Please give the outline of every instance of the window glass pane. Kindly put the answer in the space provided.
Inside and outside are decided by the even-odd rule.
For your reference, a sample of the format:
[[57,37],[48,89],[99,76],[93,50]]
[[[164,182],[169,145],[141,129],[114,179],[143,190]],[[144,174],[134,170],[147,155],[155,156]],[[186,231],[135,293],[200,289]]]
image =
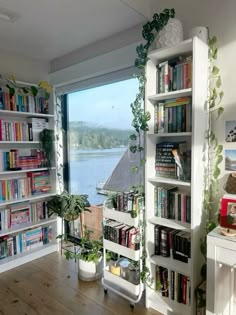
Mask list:
[[103,185],[108,179],[126,151],[129,141],[129,136],[132,132],[132,115],[130,105],[134,99],[138,91],[138,80],[134,79],[131,79],[73,93],[68,95],[69,120],[69,140],[70,144],[69,151],[70,175],[70,193],[88,194],[90,203],[94,205],[102,204],[105,198],[102,189]]

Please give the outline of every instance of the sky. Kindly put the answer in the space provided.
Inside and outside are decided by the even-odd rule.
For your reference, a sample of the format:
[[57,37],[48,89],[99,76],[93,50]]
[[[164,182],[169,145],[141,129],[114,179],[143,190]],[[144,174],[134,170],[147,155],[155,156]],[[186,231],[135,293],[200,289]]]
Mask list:
[[114,83],[69,94],[68,98],[69,108],[69,121],[83,121],[102,126],[124,129],[131,129],[132,115],[130,105],[134,100],[138,91],[138,80],[134,78],[131,79]]

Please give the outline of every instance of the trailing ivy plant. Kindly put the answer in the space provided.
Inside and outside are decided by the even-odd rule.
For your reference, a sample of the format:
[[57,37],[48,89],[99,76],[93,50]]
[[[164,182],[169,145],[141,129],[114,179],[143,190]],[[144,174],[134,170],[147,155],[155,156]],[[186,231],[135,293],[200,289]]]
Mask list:
[[[130,135],[130,139],[131,143],[129,148],[132,154],[138,154],[139,156],[137,165],[133,166],[131,172],[139,174],[139,184],[132,188],[137,192],[143,194],[144,192],[144,187],[143,183],[145,159],[144,154],[144,134],[148,129],[148,122],[151,117],[149,112],[145,112],[144,108],[145,88],[146,79],[145,72],[145,67],[148,60],[148,51],[156,36],[167,24],[170,18],[175,18],[175,9],[165,9],[161,14],[154,13],[152,21],[147,22],[143,27],[142,35],[146,43],[138,46],[136,50],[138,56],[135,61],[135,65],[139,70],[138,74],[134,76],[138,79],[139,85],[138,92],[135,99],[131,105],[133,117],[132,125],[134,129],[134,133]],[[141,259],[142,263],[142,267],[140,273],[141,281],[149,287],[152,288],[154,280],[149,269],[146,265],[145,237],[146,223],[143,210],[142,218],[140,218],[140,232],[138,240],[143,245],[143,251]]]
[[[218,51],[217,46],[217,40],[215,36],[209,39],[209,71],[208,94],[207,104],[208,114],[208,129],[206,133],[206,145],[207,149],[204,157],[204,161],[207,161],[207,166],[205,170],[205,181],[203,206],[205,211],[206,220],[205,231],[205,235],[201,240],[201,252],[205,261],[201,269],[202,282],[206,280],[206,273],[207,235],[210,232],[216,227],[218,219],[219,206],[217,202],[217,196],[219,192],[219,177],[221,173],[220,166],[223,160],[223,145],[219,143],[216,135],[212,128],[213,120],[214,119],[218,120],[224,111],[222,101],[224,94],[222,90],[222,84],[220,70],[216,64],[217,62],[217,55]],[[199,302],[198,307],[200,308],[206,306],[206,300],[204,290],[196,288],[196,293]]]

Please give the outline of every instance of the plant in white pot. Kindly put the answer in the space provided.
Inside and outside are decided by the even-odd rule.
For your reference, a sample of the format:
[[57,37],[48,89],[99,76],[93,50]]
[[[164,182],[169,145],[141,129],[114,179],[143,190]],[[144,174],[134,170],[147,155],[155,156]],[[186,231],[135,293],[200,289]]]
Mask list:
[[96,240],[91,240],[90,237],[92,231],[88,230],[86,226],[84,226],[84,235],[80,241],[80,249],[78,253],[73,253],[69,251],[65,251],[65,255],[66,259],[74,259],[74,258],[78,259],[78,275],[80,280],[87,281],[94,281],[102,277],[102,265],[103,267],[102,258],[102,239]]

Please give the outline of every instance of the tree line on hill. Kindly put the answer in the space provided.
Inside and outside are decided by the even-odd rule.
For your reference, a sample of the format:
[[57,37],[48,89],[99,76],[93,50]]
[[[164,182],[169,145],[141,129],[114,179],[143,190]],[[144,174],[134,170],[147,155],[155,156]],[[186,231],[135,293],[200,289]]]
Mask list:
[[74,148],[78,148],[85,149],[89,148],[94,149],[106,149],[118,147],[128,146],[129,138],[130,134],[132,133],[132,129],[124,129],[110,128],[98,126],[94,126],[89,124],[85,122],[70,122],[69,134],[70,142],[70,146]]

